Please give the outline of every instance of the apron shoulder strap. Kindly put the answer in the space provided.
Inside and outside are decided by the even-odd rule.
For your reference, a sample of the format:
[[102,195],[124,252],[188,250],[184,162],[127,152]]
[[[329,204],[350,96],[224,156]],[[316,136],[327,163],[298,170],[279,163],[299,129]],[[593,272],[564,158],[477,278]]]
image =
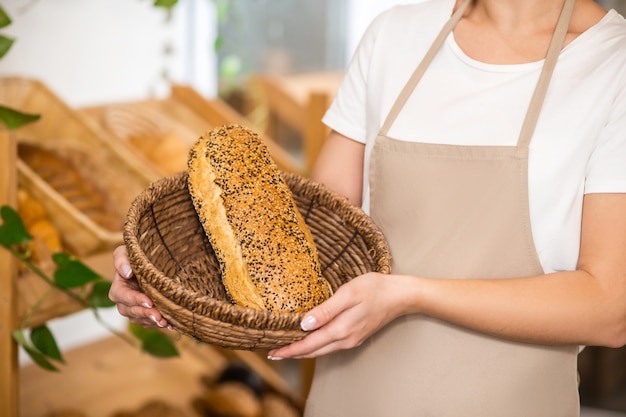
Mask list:
[[550,44],[544,64],[537,84],[530,103],[518,140],[518,147],[522,149],[527,149],[530,143],[536,127],[539,116],[552,76],[560,52],[563,47],[568,30],[570,21],[574,10],[575,0],[566,0]]
[[450,32],[451,32],[462,17],[473,0],[465,0],[462,5],[458,8],[443,27],[424,57],[411,76],[409,80],[400,93],[393,105],[380,131],[380,134],[386,135],[410,96],[428,68]]

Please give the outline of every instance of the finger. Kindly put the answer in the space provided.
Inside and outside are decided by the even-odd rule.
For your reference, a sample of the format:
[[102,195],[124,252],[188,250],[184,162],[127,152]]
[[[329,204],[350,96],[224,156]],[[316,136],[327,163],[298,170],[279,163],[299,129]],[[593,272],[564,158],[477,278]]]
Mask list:
[[327,346],[334,348],[340,347],[345,348],[345,340],[349,337],[350,333],[343,328],[346,327],[334,322],[324,327],[312,332],[301,340],[279,349],[268,352],[268,355],[271,359],[282,358],[311,357],[311,355],[322,350]]
[[281,348],[272,350],[268,352],[268,359],[275,360],[279,360],[289,358],[294,359],[311,358],[345,348],[343,340],[333,338],[326,329],[313,332],[301,340]]
[[334,342],[324,346],[319,349],[300,355],[293,356],[291,359],[311,359],[326,355],[335,352],[347,349],[339,342]]
[[120,304],[117,307],[119,313],[123,316],[127,317],[132,323],[140,325],[147,328],[153,328],[157,327],[161,328],[168,327],[168,322],[162,316],[158,310],[151,308],[151,309],[138,306],[131,306],[131,307]]
[[139,286],[135,279],[130,280],[122,278],[119,274],[115,274],[114,278],[109,291],[109,297],[115,304],[122,304],[129,307],[136,306],[141,306],[144,308],[152,308],[154,304],[149,297],[139,290]]
[[126,247],[122,245],[116,248],[113,253],[114,262],[114,266],[117,273],[122,277],[127,279],[133,277],[133,272],[130,264],[128,255]]

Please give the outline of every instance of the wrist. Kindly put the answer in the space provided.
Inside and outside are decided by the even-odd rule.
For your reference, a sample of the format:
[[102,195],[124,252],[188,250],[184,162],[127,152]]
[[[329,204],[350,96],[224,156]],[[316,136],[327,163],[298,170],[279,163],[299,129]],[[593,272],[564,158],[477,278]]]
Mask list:
[[424,297],[424,288],[425,280],[416,276],[402,275],[398,275],[397,288],[399,295],[398,304],[400,315],[419,314],[423,313]]

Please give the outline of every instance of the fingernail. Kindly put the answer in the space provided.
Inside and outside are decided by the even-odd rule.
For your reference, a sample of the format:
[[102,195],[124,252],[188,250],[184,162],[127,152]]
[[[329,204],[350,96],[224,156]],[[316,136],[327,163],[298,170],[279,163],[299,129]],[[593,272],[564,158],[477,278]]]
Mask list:
[[143,302],[145,303],[142,303],[143,307],[148,308],[152,308],[152,305],[147,302]]
[[282,360],[284,358],[273,356],[268,355],[267,357],[269,360],[276,361]]
[[160,323],[156,318],[154,315],[151,315],[150,317],[152,321],[160,327],[163,327]]
[[311,330],[315,328],[316,322],[315,317],[311,316],[307,316],[302,320],[301,325],[302,330],[307,331]]
[[128,265],[123,265],[122,268],[122,272],[124,277],[129,278],[132,274],[132,270],[130,266]]
[[167,328],[168,330],[173,331],[174,331],[174,328],[170,325],[168,325]]

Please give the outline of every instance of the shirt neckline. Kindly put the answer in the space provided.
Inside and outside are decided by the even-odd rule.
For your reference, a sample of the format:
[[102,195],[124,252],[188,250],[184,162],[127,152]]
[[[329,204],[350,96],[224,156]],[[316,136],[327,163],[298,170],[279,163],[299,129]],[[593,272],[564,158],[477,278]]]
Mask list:
[[[514,64],[490,64],[472,58],[465,53],[456,42],[454,35],[454,30],[448,36],[446,40],[446,44],[459,59],[467,65],[484,71],[495,72],[521,72],[541,68],[545,59],[526,63]],[[583,43],[595,33],[608,23],[617,13],[614,9],[610,9],[599,21],[584,32],[563,48],[561,52],[561,56],[568,55],[570,50],[578,48],[579,44]]]

